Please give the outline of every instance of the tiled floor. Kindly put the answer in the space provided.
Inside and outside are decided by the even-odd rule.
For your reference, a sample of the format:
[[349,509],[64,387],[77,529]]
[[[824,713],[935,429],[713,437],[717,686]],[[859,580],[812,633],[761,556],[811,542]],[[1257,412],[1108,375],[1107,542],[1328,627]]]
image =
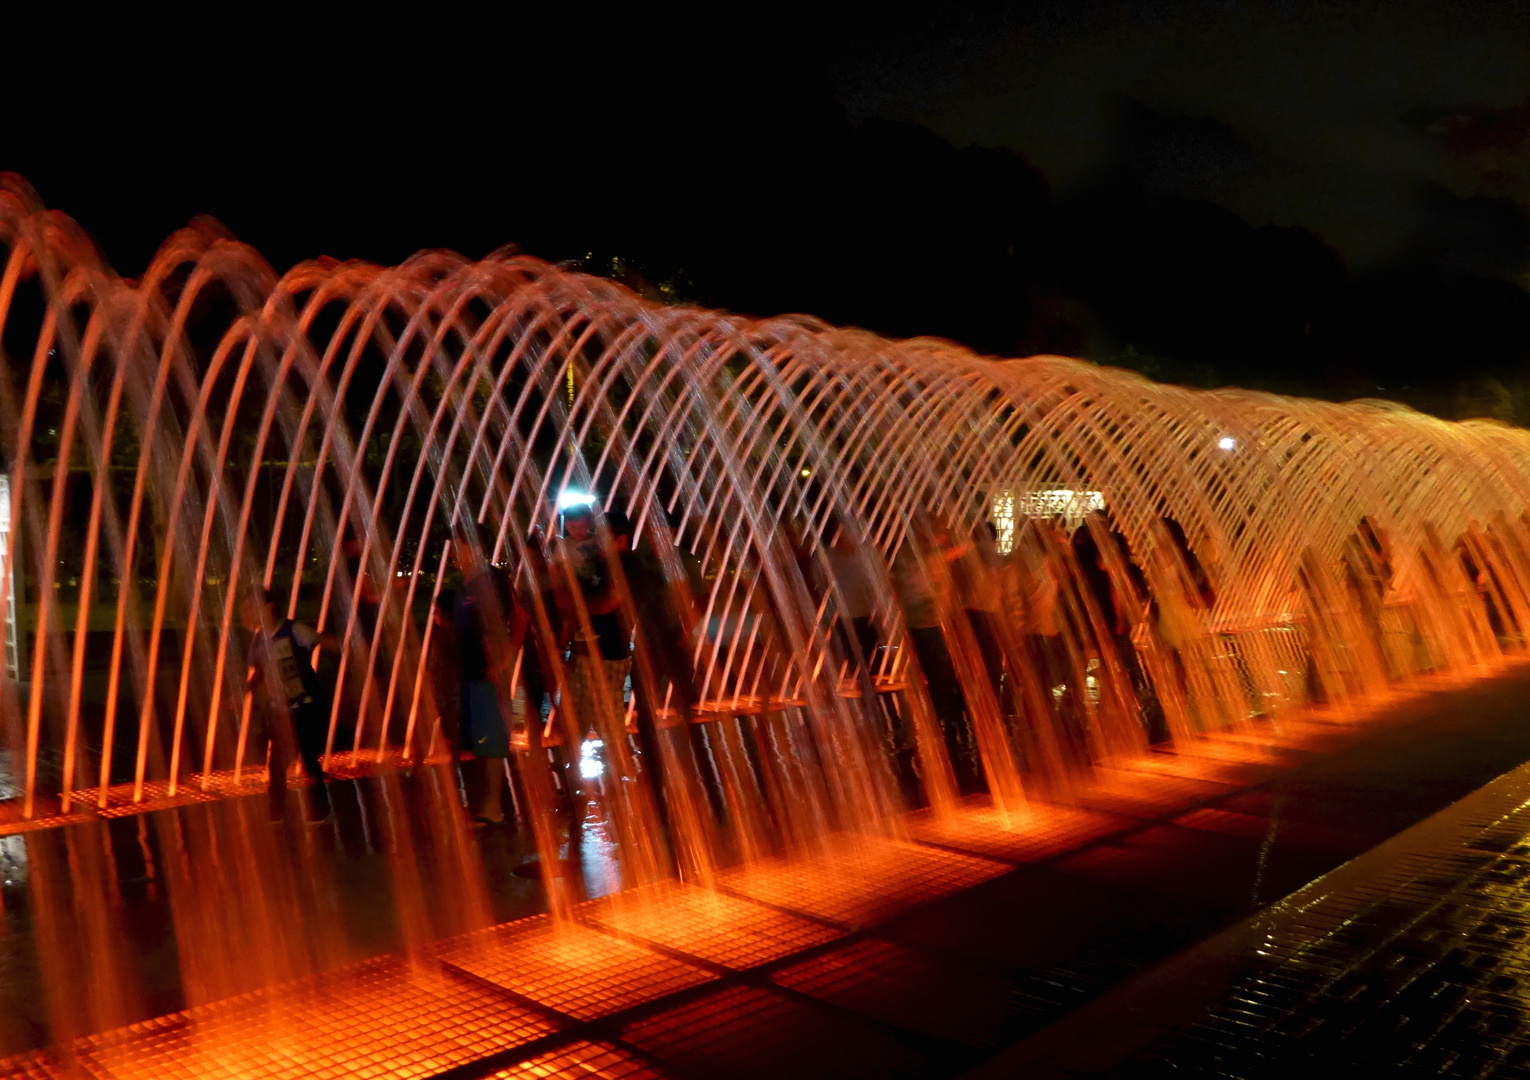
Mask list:
[[444,944],[440,957],[452,966],[511,991],[544,1008],[578,1020],[594,1020],[714,979],[714,973],[624,940],[577,924],[556,926],[545,916],[538,916]]
[[[1259,906],[1397,831],[1387,813],[1354,810],[1378,799],[1414,799],[1414,820],[1432,811],[1448,785],[1419,794],[1417,770],[1466,737],[1459,721],[1440,721],[1430,733],[1360,746],[1363,728],[1328,722],[1237,737],[1122,764],[1082,790],[1078,806],[1036,808],[1007,822],[979,801],[942,820],[916,814],[901,837],[843,837],[819,852],[727,874],[716,893],[678,884],[651,886],[580,905],[567,927],[536,916],[442,943],[431,958],[383,957],[307,981],[180,1013],[75,1044],[72,1075],[55,1058],[34,1054],[0,1063],[2,1080],[64,1077],[371,1076],[464,1077],[954,1076],[976,1066],[998,1077],[1015,1051],[1038,1044],[1185,948],[1211,938]],[[1074,1070],[1120,1069],[1131,1075],[1165,1066],[1229,1072],[1226,1060],[1262,1061],[1281,1046],[1414,1045],[1415,1064],[1510,1060],[1524,1031],[1516,1002],[1529,972],[1530,842],[1529,775],[1498,814],[1475,822],[1472,848],[1449,830],[1384,861],[1320,895],[1266,909],[1291,913],[1286,923],[1260,922],[1261,943],[1223,1003],[1197,1021],[1181,1007],[1176,1023],[1137,1024],[1138,1043],[1053,1040],[1051,1056]],[[1498,713],[1525,688],[1516,684],[1471,706]],[[1351,758],[1333,765],[1311,747],[1351,747]],[[1479,770],[1511,752],[1489,739]],[[1291,773],[1270,762],[1308,762]]]
[[[264,795],[266,788],[266,771],[264,765],[242,769],[237,782],[231,769],[183,777],[172,795],[167,779],[147,780],[139,791],[132,782],[115,784],[108,787],[106,807],[98,807],[100,788],[82,788],[71,793],[69,812],[63,812],[57,797],[41,800],[32,818],[22,818],[20,801],[13,800],[0,805],[0,837],[77,824],[98,816],[105,818],[129,817],[216,799]],[[337,752],[325,758],[325,773],[333,780],[345,780],[397,771],[407,765],[399,749]],[[306,779],[296,772],[289,783],[294,787],[307,785]],[[448,759],[439,756],[427,760],[434,765]]]
[[1067,1072],[1116,1076],[1288,1077],[1320,1070],[1361,1074],[1530,1078],[1530,768],[1524,765],[1464,801],[1249,921],[1237,971],[1225,992],[1186,1023],[1109,1068],[1081,1053]]
[[736,897],[674,882],[629,891],[585,905],[577,915],[584,922],[617,935],[734,971],[747,971],[841,937],[845,931]]
[[668,1074],[624,1048],[608,1043],[581,1040],[557,1048],[492,1074],[491,1080],[663,1080]]
[[1012,867],[1002,862],[874,836],[855,836],[828,843],[823,851],[807,856],[770,860],[724,874],[721,884],[726,891],[853,929],[889,918],[900,910],[945,896],[1006,872]]
[[252,994],[83,1041],[73,1048],[84,1075],[123,1080],[209,1080],[215,1078],[250,1080],[326,1076],[427,1077],[555,1032],[558,1022],[470,982],[428,969],[415,970],[402,960],[386,958],[273,992]]
[[622,1039],[670,1063],[685,1075],[744,1078],[773,1078],[808,1075],[843,1077],[923,1077],[943,1075],[936,1060],[894,1033],[880,1031],[857,1020],[816,1008],[772,990],[751,986],[736,986],[722,989],[626,1026]]

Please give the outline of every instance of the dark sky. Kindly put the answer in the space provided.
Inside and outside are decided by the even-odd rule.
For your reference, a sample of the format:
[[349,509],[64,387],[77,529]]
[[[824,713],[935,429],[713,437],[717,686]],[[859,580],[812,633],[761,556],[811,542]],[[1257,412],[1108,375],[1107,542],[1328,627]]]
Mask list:
[[79,219],[122,273],[138,274],[162,238],[197,212],[213,215],[283,268],[316,253],[394,262],[423,247],[452,247],[476,258],[509,241],[550,259],[616,257],[702,301],[760,314],[799,309],[895,335],[938,334],[1002,355],[1060,350],[1194,384],[1240,383],[1343,397],[1382,392],[1448,414],[1485,408],[1456,384],[1490,376],[1488,412],[1530,417],[1530,5],[1510,3],[1112,3],[1069,0],[836,15],[822,8],[776,6],[731,19],[518,6],[489,17],[446,6],[396,16],[374,8],[339,23],[296,9],[233,9],[226,27],[122,14],[113,26],[69,18],[33,32],[0,73],[8,108],[0,133],[0,167],[28,176],[46,201]]
[[1511,199],[1530,210],[1530,5],[1421,2],[1127,4],[1066,2],[1002,6],[984,14],[942,12],[929,5],[920,16],[876,27],[858,41],[848,40],[833,83],[851,118],[880,117],[917,122],[957,145],[1003,145],[1022,152],[1058,190],[1081,185],[1112,166],[1124,110],[1130,102],[1185,122],[1150,177],[1163,190],[1216,202],[1253,223],[1312,228],[1361,270],[1396,258],[1434,226],[1430,190],[1437,186],[1460,198]]

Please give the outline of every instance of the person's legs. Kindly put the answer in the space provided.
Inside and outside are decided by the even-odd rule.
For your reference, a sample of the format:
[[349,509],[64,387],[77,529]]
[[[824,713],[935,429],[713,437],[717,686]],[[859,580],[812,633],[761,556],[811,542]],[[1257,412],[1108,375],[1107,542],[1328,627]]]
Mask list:
[[464,806],[470,816],[476,813],[476,807],[480,804],[482,797],[481,775],[476,764],[480,759],[473,757],[460,756],[456,762],[460,781],[461,793]]
[[633,678],[633,693],[640,767],[649,786],[660,821],[661,828],[669,833],[668,808],[663,796],[663,763],[657,736],[657,710],[654,702],[650,701],[648,695],[641,692],[638,678]]
[[1001,711],[1013,716],[1017,711],[1016,703],[1008,692],[1003,650],[994,623],[994,616],[988,611],[968,608],[967,613],[972,631],[997,702]]
[[503,791],[505,784],[505,759],[494,757],[475,758],[474,764],[479,776],[477,784],[479,794],[474,816],[483,821],[498,824],[504,822],[503,803]]
[[1146,681],[1137,649],[1129,631],[1111,635],[1111,642],[1121,665],[1127,676],[1133,693],[1140,700]]
[[878,661],[877,650],[880,643],[880,638],[874,620],[869,616],[857,616],[852,621],[852,626],[855,637],[868,671],[872,674],[876,674]]
[[[623,695],[630,659],[608,660],[595,655],[576,656],[570,675],[574,719],[583,735],[593,734],[602,740],[620,730],[625,708]],[[605,730],[615,722],[612,733]]]
[[617,660],[601,660],[604,676],[605,692],[614,716],[620,720],[620,724],[611,732],[613,736],[626,731],[627,705],[625,698],[628,677],[631,665],[630,657]]
[[1081,692],[1074,675],[1066,641],[1060,634],[1043,637],[1041,647],[1046,658],[1047,682],[1047,696],[1054,702],[1054,713],[1064,734],[1065,749],[1074,765],[1087,765],[1090,761]]
[[937,719],[941,727],[949,759],[961,794],[970,794],[981,789],[981,784],[970,732],[965,719],[965,703],[961,687],[940,627],[911,628],[910,635]]
[[[513,752],[505,759],[508,766],[507,788],[510,799],[510,806],[505,808],[505,815],[512,827],[518,828],[523,824],[531,824],[525,817],[531,804],[523,771],[529,761],[536,760],[529,753]],[[538,750],[535,757],[545,761],[545,752]]]
[[321,710],[310,707],[300,710],[295,720],[298,746],[305,771],[312,782],[308,794],[308,820],[318,822],[327,819],[331,812],[331,803],[322,767],[322,755],[327,732]]
[[267,720],[269,749],[268,768],[268,805],[269,819],[273,822],[279,822],[285,819],[286,799],[288,780],[288,769],[292,756],[289,737],[283,737],[284,723],[274,719]]
[[921,627],[910,629],[910,638],[929,692],[932,705],[943,727],[959,728],[964,707],[961,688],[945,645],[943,633],[939,627]]
[[[581,775],[583,743],[587,735],[600,730],[597,719],[598,702],[603,692],[604,669],[602,659],[587,654],[576,656],[569,672],[569,682],[573,720],[571,741],[564,746],[560,756],[566,788],[568,811],[568,861],[581,866],[583,848],[582,841],[590,788],[593,782]],[[575,881],[582,881],[582,871],[574,874]]]

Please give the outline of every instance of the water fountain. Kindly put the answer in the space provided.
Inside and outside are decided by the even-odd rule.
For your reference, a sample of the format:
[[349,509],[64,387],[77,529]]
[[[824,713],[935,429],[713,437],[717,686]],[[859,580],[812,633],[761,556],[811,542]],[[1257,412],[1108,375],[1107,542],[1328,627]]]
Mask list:
[[[504,250],[479,262],[427,251],[394,268],[319,259],[277,276],[257,253],[204,220],[171,236],[139,280],[118,278],[77,226],[12,176],[0,178],[1,409],[12,529],[0,523],[0,601],[8,631],[0,694],[16,797],[0,805],[0,830],[32,836],[66,825],[67,850],[38,838],[31,880],[52,1037],[83,1069],[145,1076],[144,1038],[178,1039],[170,1058],[222,1063],[311,1053],[309,1022],[259,990],[344,971],[352,1016],[402,986],[467,1009],[444,967],[496,978],[484,880],[450,782],[428,666],[433,598],[456,583],[449,549],[466,546],[505,570],[543,662],[538,681],[503,655],[500,692],[523,703],[512,754],[517,815],[536,840],[551,919],[537,955],[562,974],[625,965],[658,987],[692,979],[625,941],[650,941],[727,966],[813,939],[772,923],[772,906],[811,893],[836,920],[868,918],[891,879],[909,886],[911,808],[936,831],[979,811],[999,829],[1017,829],[1114,760],[1279,720],[1319,701],[1340,709],[1376,701],[1419,672],[1485,672],[1521,646],[1530,617],[1530,434],[1486,421],[1448,424],[1381,401],[1334,405],[1240,391],[1192,392],[1058,356],[996,361],[937,340],[894,341],[796,316],[761,320],[649,302],[620,286]],[[340,645],[317,660],[336,688],[328,707],[327,768],[340,775],[431,774],[433,787],[387,828],[402,955],[346,969],[323,930],[329,873],[310,840],[289,844],[261,816],[265,758],[251,751],[239,600],[260,585]],[[143,1015],[94,829],[115,817],[214,804],[204,816],[155,813],[188,1008],[239,1013],[236,1036],[99,1035]],[[634,651],[626,694],[577,694],[582,668],[558,628],[594,626],[557,537],[560,507],[587,499]],[[600,803],[611,882],[591,891],[570,871],[569,791],[583,759]],[[930,874],[952,886],[998,871],[954,856]],[[532,1041],[551,1029],[529,1012],[483,1028]],[[428,1032],[410,1052],[422,1073],[473,1059],[435,1053]],[[622,560],[610,522],[629,519],[639,558]]]

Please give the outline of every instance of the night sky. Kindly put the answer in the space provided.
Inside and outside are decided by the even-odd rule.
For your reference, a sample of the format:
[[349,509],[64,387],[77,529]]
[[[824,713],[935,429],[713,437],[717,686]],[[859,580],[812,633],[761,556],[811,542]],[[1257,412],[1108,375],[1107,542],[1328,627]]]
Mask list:
[[937,334],[1001,356],[1061,351],[1194,385],[1239,384],[1334,397],[1393,396],[1442,414],[1530,419],[1530,5],[1457,3],[1095,3],[1071,1],[842,16],[777,6],[730,24],[547,10],[473,19],[454,9],[323,23],[299,8],[192,35],[178,22],[44,29],[1,74],[10,104],[0,135],[0,167],[28,176],[46,202],[79,219],[122,273],[138,274],[163,236],[196,213],[212,214],[282,267],[316,253],[393,262],[422,247],[450,247],[478,257],[504,244],[623,277],[636,287],[762,315],[795,309],[894,335]]
[[[1076,3],[1043,4],[990,16],[938,17],[892,25],[848,51],[834,85],[851,119],[878,117],[916,122],[956,145],[1006,146],[1024,154],[1057,191],[1085,186],[1127,156],[1144,184],[1157,193],[1212,201],[1254,225],[1297,226],[1315,231],[1357,270],[1405,257],[1416,245],[1436,243],[1449,200],[1508,199],[1522,213],[1530,202],[1530,6],[1414,3],[1129,5]],[[1121,143],[1135,110],[1158,119],[1149,145]],[[1512,272],[1490,248],[1468,262],[1487,273]]]

